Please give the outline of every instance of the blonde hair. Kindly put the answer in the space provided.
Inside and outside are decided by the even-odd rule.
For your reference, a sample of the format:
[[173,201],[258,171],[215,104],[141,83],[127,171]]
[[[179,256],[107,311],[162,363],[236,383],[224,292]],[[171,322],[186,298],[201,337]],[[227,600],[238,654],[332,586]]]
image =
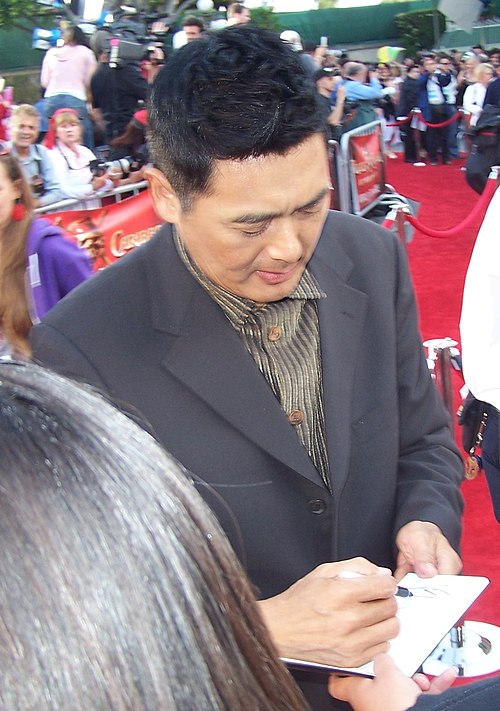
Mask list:
[[54,117],[54,124],[56,128],[66,123],[71,123],[76,124],[80,126],[81,124],[79,117],[71,110],[63,110],[57,113]]
[[20,104],[16,106],[12,109],[11,115],[11,119],[19,117],[19,115],[23,114],[30,117],[35,118],[40,122],[41,117],[40,114],[36,108],[30,104],[24,103],[26,104]]
[[491,70],[493,76],[495,75],[495,71],[493,65],[486,62],[484,62],[477,65],[473,71],[472,78],[474,82],[481,82],[486,74],[487,70]]

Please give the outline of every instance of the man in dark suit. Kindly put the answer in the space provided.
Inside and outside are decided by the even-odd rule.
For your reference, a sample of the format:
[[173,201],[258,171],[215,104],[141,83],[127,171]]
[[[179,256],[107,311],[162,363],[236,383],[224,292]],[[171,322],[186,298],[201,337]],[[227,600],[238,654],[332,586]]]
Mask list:
[[[56,308],[33,333],[34,358],[94,384],[147,419],[158,438],[194,475],[230,533],[235,521],[242,538],[233,538],[260,599],[261,610],[282,655],[353,666],[371,659],[397,632],[394,577],[413,569],[423,576],[459,572],[462,463],[450,439],[447,417],[428,372],[418,331],[414,298],[403,248],[388,232],[362,219],[328,211],[330,187],[323,118],[314,87],[293,51],[271,33],[243,26],[224,30],[183,47],[159,74],[152,92],[149,114],[151,156],[150,184],[157,211],[167,223],[149,242],[104,271]],[[324,677],[319,683],[306,673],[301,681],[313,708],[333,708]],[[345,579],[339,574],[346,571],[364,574],[360,579]]]

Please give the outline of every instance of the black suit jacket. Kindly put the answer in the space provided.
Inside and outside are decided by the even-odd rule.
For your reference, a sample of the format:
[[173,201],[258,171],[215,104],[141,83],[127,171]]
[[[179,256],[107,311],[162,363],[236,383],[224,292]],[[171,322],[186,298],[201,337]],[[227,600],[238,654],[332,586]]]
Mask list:
[[226,501],[241,529],[248,573],[260,596],[275,595],[322,562],[362,555],[380,565],[395,566],[394,536],[401,526],[414,519],[435,522],[456,548],[460,535],[462,462],[451,441],[447,415],[429,375],[420,340],[413,292],[403,247],[388,232],[363,219],[340,213],[330,213],[309,267],[328,297],[318,302],[320,324],[326,434],[333,490],[330,495],[267,383],[219,306],[190,274],[177,254],[167,225],[146,244],[92,278],[59,303],[33,331],[34,359],[91,383],[143,413],[166,448]]

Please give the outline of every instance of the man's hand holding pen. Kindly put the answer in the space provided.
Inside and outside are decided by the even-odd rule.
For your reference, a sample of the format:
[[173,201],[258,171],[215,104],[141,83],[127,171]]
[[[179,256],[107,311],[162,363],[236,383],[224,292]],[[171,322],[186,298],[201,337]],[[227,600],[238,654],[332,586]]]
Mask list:
[[345,667],[361,665],[373,659],[375,655],[388,649],[389,640],[397,636],[399,628],[396,597],[397,585],[389,569],[379,567],[362,558],[321,565],[299,580],[281,594],[260,602],[259,607],[281,656],[301,659]]

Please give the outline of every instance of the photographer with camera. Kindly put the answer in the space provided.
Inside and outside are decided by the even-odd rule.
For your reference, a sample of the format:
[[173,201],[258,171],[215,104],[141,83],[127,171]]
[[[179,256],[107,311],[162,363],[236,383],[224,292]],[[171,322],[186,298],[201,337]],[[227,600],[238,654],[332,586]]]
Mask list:
[[117,185],[122,185],[134,183],[144,179],[144,169],[149,161],[149,154],[146,137],[147,117],[147,111],[144,109],[136,111],[123,134],[112,140],[108,163],[102,163],[102,170],[107,172],[108,177]]
[[9,125],[11,136],[10,152],[18,159],[26,179],[31,188],[34,199],[35,207],[44,207],[54,203],[64,198],[56,178],[55,168],[48,150],[43,146],[36,143],[39,134],[40,116],[37,110],[31,104],[21,104],[13,109]]

